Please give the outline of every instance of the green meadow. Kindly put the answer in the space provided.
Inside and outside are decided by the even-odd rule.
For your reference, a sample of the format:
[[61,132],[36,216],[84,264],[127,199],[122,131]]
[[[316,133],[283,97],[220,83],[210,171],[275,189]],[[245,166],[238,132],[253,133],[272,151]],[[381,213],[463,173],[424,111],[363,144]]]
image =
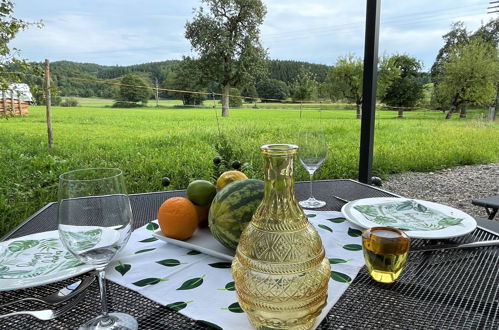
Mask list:
[[[360,129],[360,120],[355,119],[355,110],[333,110],[333,105],[308,105],[258,104],[256,109],[249,103],[242,109],[231,109],[229,118],[221,118],[219,104],[216,109],[210,108],[211,102],[206,101],[207,108],[178,108],[179,101],[161,101],[159,108],[152,100],[149,107],[124,109],[110,108],[111,100],[80,99],[80,106],[72,108],[53,107],[53,125],[55,148],[48,151],[45,108],[41,106],[31,107],[29,116],[0,120],[1,141],[0,146],[0,237],[47,203],[57,200],[57,182],[59,174],[72,169],[94,167],[117,167],[124,170],[129,193],[134,193],[184,188],[194,179],[213,179],[214,171],[212,159],[217,155],[243,163],[243,170],[249,177],[263,178],[262,159],[258,146],[269,143],[295,143],[299,129],[321,127],[326,131],[329,152],[327,160],[314,177],[318,179],[357,178]],[[396,111],[377,111],[373,174],[385,178],[392,173],[411,171],[428,171],[466,164],[481,164],[499,161],[499,122],[486,122],[486,110],[470,110],[467,119],[455,118],[445,121],[443,112],[427,111],[407,111],[403,119],[396,119]],[[308,175],[297,163],[296,180],[308,180]],[[166,187],[161,186],[161,178],[170,177],[171,185]]]

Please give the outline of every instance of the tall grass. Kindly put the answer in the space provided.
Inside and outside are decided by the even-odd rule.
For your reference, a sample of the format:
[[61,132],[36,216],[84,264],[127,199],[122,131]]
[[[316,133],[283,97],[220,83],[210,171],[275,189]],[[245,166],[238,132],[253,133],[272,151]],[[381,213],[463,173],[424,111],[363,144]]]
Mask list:
[[[47,203],[57,199],[57,179],[59,174],[72,169],[90,167],[120,167],[125,173],[129,193],[185,188],[190,181],[196,179],[212,179],[213,171],[212,158],[218,154],[217,146],[244,164],[244,171],[249,177],[262,178],[262,159],[258,147],[267,143],[296,143],[299,129],[321,126],[326,130],[329,147],[329,157],[316,175],[316,179],[357,178],[360,121],[355,119],[355,111],[339,110],[305,110],[300,114],[299,108],[291,107],[284,110],[263,109],[232,109],[229,118],[218,117],[221,133],[229,142],[221,147],[215,112],[221,109],[200,109],[146,108],[124,109],[105,108],[99,103],[98,106],[67,108],[53,107],[53,120],[55,149],[48,152],[44,107],[30,107],[30,116],[0,120],[1,137],[0,149],[0,236]],[[391,173],[410,171],[428,171],[463,164],[499,162],[499,124],[481,121],[482,111],[471,111],[467,120],[452,119],[445,122],[442,113],[417,111],[406,113],[406,118],[397,120],[395,111],[379,111],[377,114],[373,173],[384,178]],[[300,167],[296,166],[296,180],[308,180],[308,174]],[[166,175],[173,183],[167,188],[161,187],[161,179]]]

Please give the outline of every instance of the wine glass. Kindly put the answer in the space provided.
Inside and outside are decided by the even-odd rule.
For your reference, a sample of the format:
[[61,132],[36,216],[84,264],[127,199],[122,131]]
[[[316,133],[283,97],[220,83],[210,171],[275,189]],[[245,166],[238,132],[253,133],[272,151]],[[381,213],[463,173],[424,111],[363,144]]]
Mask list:
[[299,132],[298,143],[299,148],[298,157],[302,165],[308,172],[310,176],[310,196],[307,200],[299,201],[301,207],[311,209],[320,208],[326,205],[326,202],[318,200],[313,197],[313,174],[322,164],[325,160],[327,156],[327,146],[324,132],[318,128],[313,130],[302,130]]
[[115,168],[92,168],[72,171],[62,174],[59,178],[58,198],[59,202],[58,212],[59,234],[61,240],[67,249],[80,260],[85,263],[94,265],[98,273],[102,314],[80,326],[80,329],[138,329],[138,323],[132,316],[122,313],[108,313],[106,297],[105,276],[104,268],[127,242],[130,236],[133,218],[129,199],[126,190],[122,171]]

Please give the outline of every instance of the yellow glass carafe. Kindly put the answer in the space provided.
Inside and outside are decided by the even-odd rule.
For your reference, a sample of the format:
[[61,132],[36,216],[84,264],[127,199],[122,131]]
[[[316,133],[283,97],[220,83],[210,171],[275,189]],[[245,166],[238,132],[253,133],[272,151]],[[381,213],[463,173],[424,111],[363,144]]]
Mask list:
[[315,228],[311,225],[296,199],[294,192],[293,163],[298,147],[294,145],[282,144],[274,144],[261,146],[265,161],[265,187],[264,198],[255,212],[251,221],[241,235],[232,266],[232,272],[240,305],[247,314],[252,325],[258,329],[310,329],[326,303],[330,268],[329,262],[326,258],[321,240]]

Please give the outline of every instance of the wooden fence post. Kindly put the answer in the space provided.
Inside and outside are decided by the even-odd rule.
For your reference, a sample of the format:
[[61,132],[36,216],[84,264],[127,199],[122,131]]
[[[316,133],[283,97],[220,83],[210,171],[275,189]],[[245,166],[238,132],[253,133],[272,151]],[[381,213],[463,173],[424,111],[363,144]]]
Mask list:
[[3,111],[6,118],[7,118],[7,108],[6,97],[5,93],[6,95],[6,90],[3,90],[2,93],[2,99]]
[[17,93],[18,101],[18,105],[19,115],[21,116],[23,115],[22,111],[21,98],[21,92],[18,91]]
[[49,60],[45,58],[45,90],[46,112],[46,119],[47,125],[48,139],[48,143],[49,149],[53,149],[53,134],[52,130],[51,113],[51,102],[50,79],[50,75]]
[[11,92],[10,99],[10,111],[12,116],[16,115],[15,114],[14,101],[14,90],[12,89],[9,91]]

